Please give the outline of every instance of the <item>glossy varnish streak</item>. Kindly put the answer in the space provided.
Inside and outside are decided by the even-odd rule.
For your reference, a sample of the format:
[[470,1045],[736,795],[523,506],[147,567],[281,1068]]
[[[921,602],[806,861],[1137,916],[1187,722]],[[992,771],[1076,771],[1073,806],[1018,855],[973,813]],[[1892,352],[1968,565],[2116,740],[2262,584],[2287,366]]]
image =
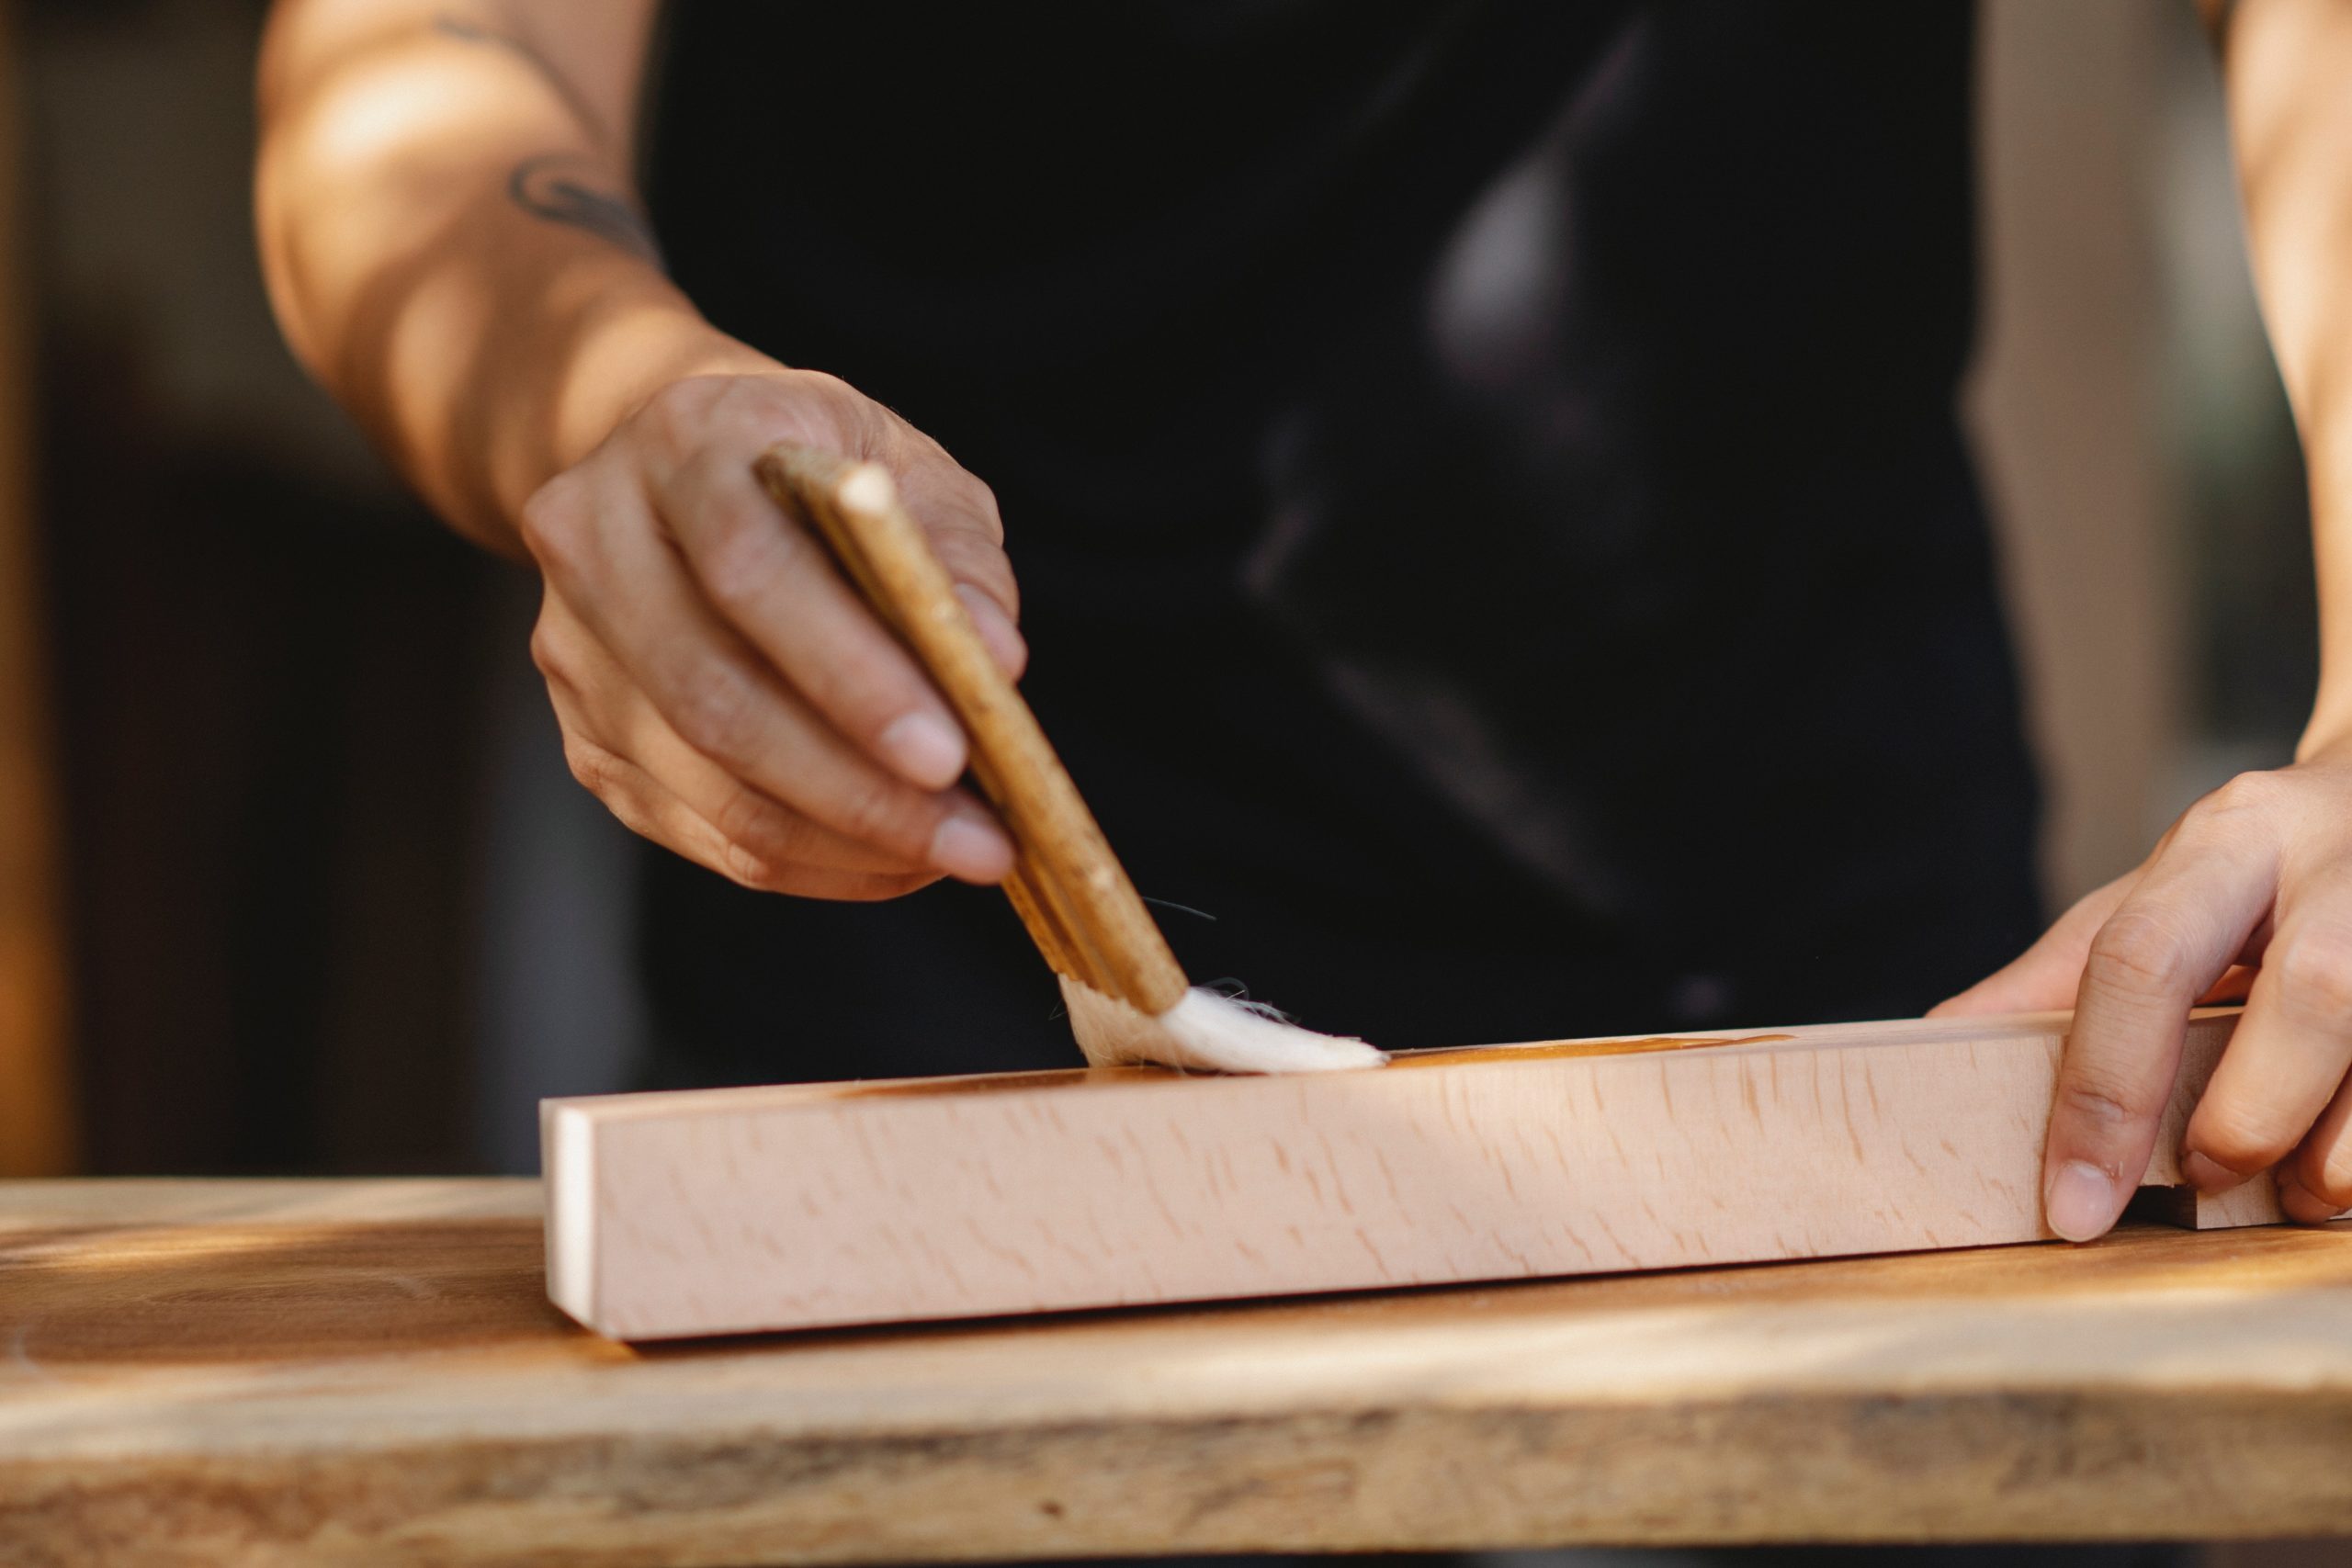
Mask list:
[[1392,1054],[1387,1064],[1390,1067],[1444,1066],[1545,1059],[1560,1060],[1763,1043],[1793,1039],[1788,1033],[1765,1033],[1738,1036],[1679,1035],[1581,1041],[1566,1041],[1497,1046],[1430,1048]]

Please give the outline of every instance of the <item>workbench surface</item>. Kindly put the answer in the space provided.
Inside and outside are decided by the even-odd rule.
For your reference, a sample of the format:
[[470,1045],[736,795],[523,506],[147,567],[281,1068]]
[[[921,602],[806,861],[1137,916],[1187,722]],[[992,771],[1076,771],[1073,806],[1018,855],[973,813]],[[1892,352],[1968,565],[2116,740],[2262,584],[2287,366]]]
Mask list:
[[2088,1249],[2049,1246],[630,1349],[578,1330],[545,1303],[536,1182],[379,1180],[0,1183],[0,1561],[10,1564],[294,1563],[729,1564],[1178,1551],[1839,1539],[2318,1534],[2352,1530],[2352,1230],[2125,1231]]

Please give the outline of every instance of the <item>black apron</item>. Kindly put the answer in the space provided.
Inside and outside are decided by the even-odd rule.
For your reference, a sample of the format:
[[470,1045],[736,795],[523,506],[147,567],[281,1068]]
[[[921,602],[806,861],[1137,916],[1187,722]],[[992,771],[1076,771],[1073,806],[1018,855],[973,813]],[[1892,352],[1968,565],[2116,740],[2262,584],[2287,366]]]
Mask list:
[[[669,11],[656,88],[647,187],[671,272],[714,322],[788,363],[830,370],[904,413],[998,491],[1034,656],[1024,688],[1194,979],[1237,978],[1310,1025],[1400,1046],[1912,1013],[2011,956],[2034,935],[2033,788],[1982,513],[1954,405],[1973,329],[1969,6],[1691,3],[1367,4],[1346,0],[1091,5],[677,5]],[[763,1081],[1067,1064],[1074,1055],[1048,976],[997,894],[939,886],[881,907],[756,896],[649,849],[641,934],[668,1082]]]

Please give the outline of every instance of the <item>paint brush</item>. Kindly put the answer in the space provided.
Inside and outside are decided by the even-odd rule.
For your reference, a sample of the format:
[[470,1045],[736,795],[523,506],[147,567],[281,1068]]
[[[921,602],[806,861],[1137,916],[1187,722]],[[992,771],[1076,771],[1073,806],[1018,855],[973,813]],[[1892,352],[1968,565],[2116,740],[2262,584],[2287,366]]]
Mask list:
[[924,668],[967,730],[974,779],[1005,824],[1016,847],[1016,863],[1003,888],[1042,955],[1057,975],[1079,1044],[1093,1065],[1151,1062],[1189,1068],[1252,1073],[1321,1071],[1377,1066],[1386,1058],[1373,1045],[1299,1029],[1268,1010],[1192,987],[1025,702],[987,649],[921,527],[906,511],[887,468],[786,443],[768,449],[755,462],[755,473],[779,504],[814,526],[846,577]]

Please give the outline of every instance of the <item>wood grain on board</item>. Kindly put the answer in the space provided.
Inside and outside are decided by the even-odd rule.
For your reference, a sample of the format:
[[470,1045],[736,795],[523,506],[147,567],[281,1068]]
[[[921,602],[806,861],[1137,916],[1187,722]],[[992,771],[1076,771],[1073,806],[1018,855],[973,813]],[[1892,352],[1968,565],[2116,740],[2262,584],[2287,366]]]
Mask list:
[[545,1302],[537,1182],[143,1182],[0,1183],[0,1560],[33,1564],[629,1568],[1230,1551],[1803,1540],[2263,1537],[2352,1531],[2352,1230],[2285,1227],[2201,1234],[2137,1224],[2094,1246],[2022,1247],[634,1348],[579,1329]]
[[[2064,1013],[1407,1054],[1379,1070],[1295,1077],[1214,1077],[1135,1068],[618,1096],[546,1102],[542,1124],[550,1191],[550,1294],[576,1318],[618,1338],[647,1338],[1977,1246],[2045,1238],[2038,1183]],[[2146,1180],[2168,1185],[2186,1114],[2235,1021],[2233,1010],[2206,1010],[2191,1022],[2180,1086]]]

